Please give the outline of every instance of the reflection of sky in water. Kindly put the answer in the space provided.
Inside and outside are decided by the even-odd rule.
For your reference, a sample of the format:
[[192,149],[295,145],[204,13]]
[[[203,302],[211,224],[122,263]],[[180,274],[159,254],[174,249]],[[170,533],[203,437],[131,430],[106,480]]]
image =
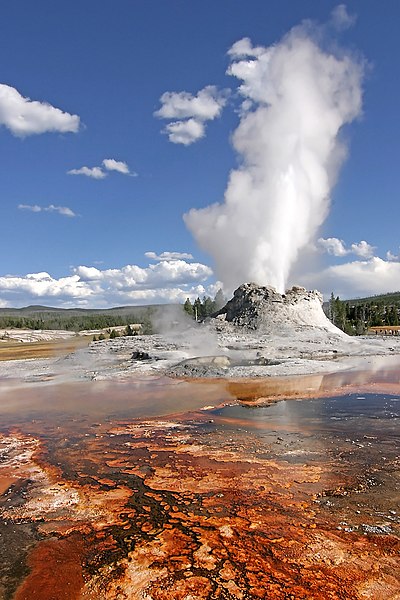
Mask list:
[[[323,431],[337,434],[370,432],[374,435],[395,435],[398,422],[399,398],[389,395],[392,389],[396,392],[400,376],[399,357],[372,357],[367,359],[369,371],[349,371],[327,375],[246,380],[196,381],[182,381],[165,378],[147,378],[123,381],[83,381],[63,383],[56,381],[28,383],[8,380],[0,383],[0,422],[5,428],[13,424],[20,424],[35,419],[63,426],[67,421],[80,420],[88,424],[98,421],[154,417],[196,411],[206,406],[219,406],[223,403],[235,403],[239,399],[257,399],[261,397],[299,393],[320,395],[332,393],[332,397],[295,400],[282,400],[275,404],[250,408],[239,405],[230,405],[209,413],[219,423],[239,427],[245,424],[253,429],[269,431],[277,428],[281,431],[311,433]],[[354,394],[342,396],[333,396],[342,385],[346,386],[353,385],[361,390],[364,382],[383,381],[392,386],[388,394]]]
[[354,394],[350,395],[318,399],[307,399],[299,401],[286,400],[264,407],[258,407],[250,408],[238,405],[231,405],[211,412],[216,419],[227,420],[233,424],[235,420],[246,423],[248,427],[270,430],[275,427],[289,431],[297,430],[303,432],[320,430],[341,433],[381,433],[387,436],[398,435],[400,404],[400,398],[392,396],[377,394],[369,394],[363,395]]
[[0,385],[0,425],[6,427],[16,423],[22,423],[35,419],[64,425],[68,421],[80,419],[90,424],[94,420],[127,419],[154,417],[200,409],[206,405],[218,405],[223,402],[232,401],[232,396],[228,393],[223,385],[210,382],[202,385],[197,385],[163,378],[154,380],[132,381],[128,383],[111,381],[35,384],[23,386],[10,384]]

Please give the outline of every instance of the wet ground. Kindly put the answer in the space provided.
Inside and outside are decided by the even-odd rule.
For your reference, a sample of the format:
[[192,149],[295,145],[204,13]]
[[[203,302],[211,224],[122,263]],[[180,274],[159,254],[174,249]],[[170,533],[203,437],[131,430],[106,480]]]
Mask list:
[[198,599],[391,599],[400,598],[399,366],[394,359],[364,372],[257,381],[182,382],[160,379],[125,382],[39,383],[23,386],[9,380],[0,384],[0,598],[17,600],[108,599],[189,600]]

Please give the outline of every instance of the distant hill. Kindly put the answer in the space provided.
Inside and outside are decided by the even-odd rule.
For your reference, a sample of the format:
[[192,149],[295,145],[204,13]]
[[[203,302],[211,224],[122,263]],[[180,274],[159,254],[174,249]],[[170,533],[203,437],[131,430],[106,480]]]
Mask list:
[[383,294],[371,296],[363,298],[348,299],[344,301],[353,305],[372,303],[384,303],[385,305],[389,305],[400,304],[400,291],[395,292],[391,292]]
[[104,309],[65,308],[50,307],[39,305],[32,305],[20,308],[0,308],[0,316],[6,316],[35,317],[49,315],[53,316],[58,313],[61,316],[81,316],[101,314],[110,315],[142,314],[150,309],[154,310],[171,305],[159,304],[155,305],[123,306]]
[[[343,302],[352,306],[367,304],[382,304],[391,306],[392,305],[400,305],[400,291],[396,291],[383,294],[365,297],[360,298],[356,298],[341,300]],[[329,301],[325,301],[323,305],[324,310],[327,314],[329,310]]]
[[336,297],[331,301],[325,302],[323,307],[326,314],[336,326],[350,334],[363,334],[367,332],[370,327],[389,326],[398,326],[400,322],[400,292],[393,292],[360,298],[341,300]]
[[105,309],[59,308],[37,305],[33,305],[21,308],[0,308],[0,329],[15,328],[64,330],[73,331],[100,329],[116,326],[125,326],[129,324],[142,323],[142,332],[149,333],[153,330],[152,320],[157,311],[163,311],[167,308],[175,305],[158,304],[158,305],[124,306]]

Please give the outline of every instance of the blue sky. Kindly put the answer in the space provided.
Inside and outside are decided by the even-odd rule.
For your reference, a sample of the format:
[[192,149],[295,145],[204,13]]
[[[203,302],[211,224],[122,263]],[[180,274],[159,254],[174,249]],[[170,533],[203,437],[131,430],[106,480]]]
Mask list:
[[[231,246],[233,263],[242,242],[221,234],[218,249],[198,231],[206,221],[197,218],[185,224],[183,214],[223,201],[230,172],[239,167],[243,159],[231,140],[242,118],[239,80],[226,72],[233,61],[259,59],[258,49],[271,47],[306,18],[325,27],[312,26],[314,38],[326,54],[351,56],[355,64],[362,65],[362,109],[339,130],[348,148],[335,185],[329,190],[330,206],[320,223],[302,241],[285,279],[287,286],[296,283],[349,297],[400,289],[398,164],[400,139],[399,24],[400,6],[397,0],[348,2],[346,6],[330,1],[285,0],[151,1],[119,0],[112,4],[91,0],[63,3],[41,0],[34,3],[16,0],[2,6],[0,45],[0,149],[2,164],[0,179],[1,221],[0,305],[5,306],[36,304],[97,307],[174,301],[205,294],[213,295],[222,280],[228,293],[244,270],[227,278],[221,265],[227,264]],[[230,48],[245,37],[251,41],[251,50],[228,55]],[[251,263],[251,222],[243,243],[247,262]],[[267,271],[248,270],[249,279]],[[266,218],[254,211],[252,222]]]

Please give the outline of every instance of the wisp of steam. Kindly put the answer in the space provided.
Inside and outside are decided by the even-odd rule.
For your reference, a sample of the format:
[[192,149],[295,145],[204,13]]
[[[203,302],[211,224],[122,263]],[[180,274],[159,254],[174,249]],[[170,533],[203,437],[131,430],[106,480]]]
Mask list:
[[273,285],[282,293],[301,249],[311,242],[328,213],[331,192],[340,166],[346,155],[346,147],[340,136],[342,127],[356,118],[361,113],[363,62],[343,50],[328,51],[322,48],[309,23],[293,28],[278,44],[268,47],[253,47],[248,37],[236,42],[228,52],[232,62],[227,72],[241,81],[239,92],[243,99],[239,124],[233,135],[233,145],[240,158],[240,166],[230,173],[223,203],[189,211],[184,217],[186,224],[202,248],[213,257],[217,275],[229,291],[246,281]]

